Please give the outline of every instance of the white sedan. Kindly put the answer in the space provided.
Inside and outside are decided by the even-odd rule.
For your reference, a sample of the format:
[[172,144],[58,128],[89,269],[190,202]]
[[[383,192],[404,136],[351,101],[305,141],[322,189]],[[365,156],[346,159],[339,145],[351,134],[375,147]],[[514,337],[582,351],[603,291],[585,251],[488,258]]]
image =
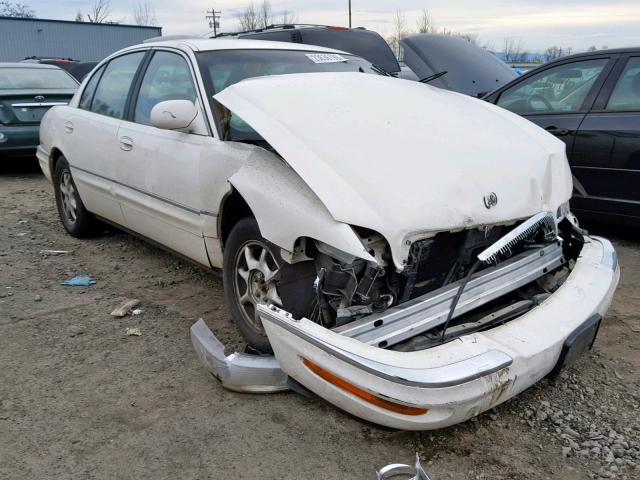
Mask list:
[[[481,101],[418,83],[393,78],[360,57],[320,47],[259,41],[186,39],[146,43],[117,52],[96,66],[68,106],[55,107],[43,118],[38,156],[44,174],[53,182],[60,219],[68,232],[79,237],[91,234],[98,220],[109,222],[171,250],[203,266],[223,269],[226,298],[234,321],[251,347],[274,355],[291,386],[308,389],[357,416],[392,427],[410,429],[438,428],[462,421],[504,401],[576,359],[591,347],[617,284],[619,272],[615,251],[607,240],[589,236],[579,228],[568,207],[573,185],[562,142],[522,118]],[[269,390],[269,384],[248,386],[245,366],[230,362],[217,375],[235,390]],[[214,337],[205,335],[194,340],[204,361],[214,369]]]

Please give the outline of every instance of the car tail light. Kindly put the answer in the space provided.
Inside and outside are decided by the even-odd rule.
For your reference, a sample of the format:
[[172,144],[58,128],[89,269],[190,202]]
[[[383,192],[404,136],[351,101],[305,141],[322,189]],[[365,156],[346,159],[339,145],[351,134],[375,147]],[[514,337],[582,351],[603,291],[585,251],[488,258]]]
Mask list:
[[367,402],[387,410],[406,415],[415,416],[426,414],[429,409],[418,407],[408,406],[391,401],[366,391],[350,383],[319,366],[306,358],[302,358],[304,365],[324,380],[343,390],[348,392],[357,397]]

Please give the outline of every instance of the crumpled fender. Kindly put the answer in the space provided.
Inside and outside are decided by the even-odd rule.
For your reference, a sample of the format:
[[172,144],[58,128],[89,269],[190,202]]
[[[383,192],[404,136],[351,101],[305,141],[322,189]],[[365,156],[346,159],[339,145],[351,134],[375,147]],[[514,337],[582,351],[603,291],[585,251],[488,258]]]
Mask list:
[[276,156],[264,153],[263,155],[252,155],[240,169],[230,177],[229,182],[240,194],[251,209],[257,220],[261,233],[265,239],[292,253],[297,240],[302,237],[307,237],[321,241],[348,254],[370,261],[375,261],[365,248],[360,240],[349,225],[334,220],[325,206],[293,169]]

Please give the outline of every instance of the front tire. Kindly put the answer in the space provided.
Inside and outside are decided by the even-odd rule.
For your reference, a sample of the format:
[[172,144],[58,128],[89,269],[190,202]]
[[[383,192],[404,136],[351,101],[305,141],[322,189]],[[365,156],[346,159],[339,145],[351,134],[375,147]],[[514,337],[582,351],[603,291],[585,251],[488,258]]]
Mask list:
[[241,220],[233,227],[225,244],[223,263],[223,279],[226,300],[233,320],[247,342],[253,348],[264,353],[272,353],[272,349],[257,310],[257,304],[282,306],[282,301],[278,293],[274,279],[283,262],[278,250],[261,235],[256,220],[250,216]]
[[73,236],[79,238],[87,237],[94,233],[97,222],[95,218],[85,207],[79,195],[77,188],[73,179],[69,165],[65,157],[61,155],[56,164],[53,177],[53,181],[56,203],[61,222],[68,233]]

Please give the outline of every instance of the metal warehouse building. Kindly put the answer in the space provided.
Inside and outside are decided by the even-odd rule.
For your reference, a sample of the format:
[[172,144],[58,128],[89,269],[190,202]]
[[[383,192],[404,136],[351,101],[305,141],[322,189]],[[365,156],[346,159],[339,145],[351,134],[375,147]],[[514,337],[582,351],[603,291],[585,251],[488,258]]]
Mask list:
[[0,17],[0,62],[13,61],[18,61],[30,56],[69,58],[87,62],[101,60],[110,54],[122,48],[140,43],[146,39],[161,35],[162,27],[157,27],[68,21],[41,19]]

